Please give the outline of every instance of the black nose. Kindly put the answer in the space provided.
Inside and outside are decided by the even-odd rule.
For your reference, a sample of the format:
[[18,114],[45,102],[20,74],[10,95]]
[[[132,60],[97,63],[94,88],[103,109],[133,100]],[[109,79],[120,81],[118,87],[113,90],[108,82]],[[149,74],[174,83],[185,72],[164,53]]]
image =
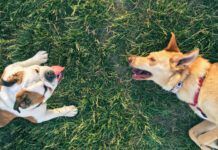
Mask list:
[[50,70],[45,72],[45,76],[46,80],[49,80],[47,81],[52,82],[55,78],[56,76],[54,72]]

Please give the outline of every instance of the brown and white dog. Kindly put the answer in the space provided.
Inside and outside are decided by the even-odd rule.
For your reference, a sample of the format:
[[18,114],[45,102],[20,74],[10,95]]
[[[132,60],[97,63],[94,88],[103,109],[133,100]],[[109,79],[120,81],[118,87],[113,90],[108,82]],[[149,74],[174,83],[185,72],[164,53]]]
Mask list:
[[180,51],[177,45],[176,39],[174,33],[171,33],[172,35],[167,47],[161,51],[155,52],[150,53],[147,57],[133,56],[128,58],[130,66],[133,68],[133,79],[138,80],[151,80],[162,87],[164,89],[171,92],[175,93],[179,99],[187,103],[194,112],[199,116],[205,120],[203,122],[195,126],[189,130],[189,135],[192,140],[202,149],[207,149],[214,148],[218,149],[217,141],[218,141],[218,81],[218,63],[211,64],[205,59],[199,56],[199,50],[197,49],[185,54]]
[[58,84],[62,78],[62,72],[64,68],[60,66],[54,66],[50,67],[46,66],[40,66],[41,64],[46,62],[48,58],[48,54],[44,51],[39,51],[35,56],[25,61],[18,62],[10,65],[6,67],[0,81],[0,128],[6,125],[12,120],[16,117],[22,117],[34,123],[38,123],[62,116],[72,117],[76,115],[78,111],[76,107],[73,105],[55,109],[47,109],[46,100],[51,96]]

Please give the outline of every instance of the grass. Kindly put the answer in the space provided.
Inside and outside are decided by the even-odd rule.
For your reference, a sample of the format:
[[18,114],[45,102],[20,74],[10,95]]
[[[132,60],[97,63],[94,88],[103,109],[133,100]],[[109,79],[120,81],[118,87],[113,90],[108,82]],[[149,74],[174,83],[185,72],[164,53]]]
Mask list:
[[29,149],[33,150],[38,149],[155,149],[172,150],[198,149],[188,136],[188,130],[194,125],[201,121],[185,104],[178,100],[176,96],[163,90],[152,82],[139,82],[131,79],[131,72],[127,62],[127,57],[132,54],[145,55],[152,51],[164,48],[168,42],[171,31],[175,32],[181,49],[186,52],[196,47],[200,48],[203,56],[214,62],[218,59],[217,45],[218,33],[218,2],[213,0],[119,0],[40,0],[1,0],[0,5],[0,72],[8,64],[31,57],[39,50],[46,50],[49,54],[48,65],[60,64],[66,67],[65,78],[61,83],[54,94],[48,101],[49,108],[54,108],[72,104],[78,106],[79,114],[74,118],[59,118],[36,125],[22,119],[16,119],[7,126],[0,129],[0,143],[1,149]]

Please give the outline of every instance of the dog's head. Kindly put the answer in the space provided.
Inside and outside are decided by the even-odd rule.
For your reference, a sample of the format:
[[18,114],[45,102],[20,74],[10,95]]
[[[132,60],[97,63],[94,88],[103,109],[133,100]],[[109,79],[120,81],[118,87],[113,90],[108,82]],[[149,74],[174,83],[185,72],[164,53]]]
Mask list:
[[199,50],[197,49],[185,54],[181,52],[180,51],[177,45],[176,39],[174,33],[171,33],[171,37],[170,41],[165,49],[162,50],[157,52],[151,52],[148,56],[144,57],[138,56],[130,56],[128,59],[130,65],[133,69],[132,70],[133,73],[132,78],[136,80],[151,80],[163,87],[170,80],[172,76],[176,74],[181,75],[185,72],[187,72],[190,65],[195,61],[199,54]]
[[20,112],[19,108],[25,109],[35,107],[40,104],[45,102],[52,94],[58,84],[61,80],[63,76],[62,71],[63,73],[64,67],[58,66],[51,66],[53,67],[46,66],[42,66],[36,65],[27,67],[23,67],[15,65],[12,64],[5,68],[4,72],[0,81],[2,86],[1,91],[5,96],[5,98],[15,100],[13,101],[14,105],[13,107],[16,111]]

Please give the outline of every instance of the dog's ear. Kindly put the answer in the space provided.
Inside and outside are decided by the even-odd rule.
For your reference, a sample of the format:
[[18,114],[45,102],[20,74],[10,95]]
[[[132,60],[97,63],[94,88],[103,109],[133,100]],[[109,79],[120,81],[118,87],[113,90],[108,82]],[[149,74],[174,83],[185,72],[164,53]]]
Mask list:
[[27,90],[22,89],[21,91],[17,93],[16,98],[16,100],[14,106],[14,110],[18,111],[19,112],[20,112],[19,107],[23,108],[24,109],[29,107],[30,105],[39,104],[43,102],[44,96],[39,94],[35,92],[25,91]]
[[175,35],[172,31],[171,33],[171,38],[167,46],[164,50],[171,52],[180,52],[180,49],[178,47]]
[[23,71],[20,71],[16,73],[10,76],[9,76],[7,80],[0,79],[0,85],[4,86],[9,87],[13,86],[15,83],[20,84],[21,84],[21,83],[23,79],[24,74]]
[[187,66],[194,62],[198,56],[199,54],[199,49],[195,49],[190,52],[180,56],[172,59],[172,60],[176,66]]
[[28,92],[24,90],[21,90],[16,96],[16,100],[14,106],[14,110],[18,111],[20,113],[19,107],[24,108],[26,108],[30,106],[32,102],[28,95]]
[[14,80],[6,81],[2,79],[0,79],[0,85],[4,86],[9,87],[13,86],[17,81],[18,80]]

